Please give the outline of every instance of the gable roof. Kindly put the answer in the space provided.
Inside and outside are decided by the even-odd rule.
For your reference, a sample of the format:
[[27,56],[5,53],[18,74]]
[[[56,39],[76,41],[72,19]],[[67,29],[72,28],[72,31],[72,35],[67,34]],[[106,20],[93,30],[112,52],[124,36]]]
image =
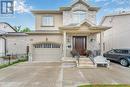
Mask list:
[[9,23],[5,22],[0,22],[0,24],[6,24],[7,25],[16,32],[17,32],[15,28],[10,25]]
[[93,23],[87,19],[86,19],[79,24],[78,25],[78,26],[82,26],[81,25],[86,23],[91,26],[95,26],[97,25]]
[[83,20],[81,23],[77,24],[79,23],[72,23],[68,25],[64,26],[65,27],[80,27],[84,24],[86,24],[90,26],[95,26],[97,25],[93,23],[87,19]]
[[87,6],[90,7],[90,5],[84,0],[76,0],[70,5],[73,6],[78,3],[82,3],[82,4]]
[[45,13],[52,14],[62,14],[62,12],[58,10],[32,10],[31,12],[34,14],[45,14],[43,13],[47,14]]
[[94,6],[93,6],[89,4],[87,4],[89,3],[84,0],[77,0],[73,1],[73,2],[70,6],[66,7],[60,7],[61,12],[62,11],[71,10],[71,9],[74,5],[78,3],[82,3],[84,5],[88,7],[88,10],[93,11],[97,11],[101,8]]

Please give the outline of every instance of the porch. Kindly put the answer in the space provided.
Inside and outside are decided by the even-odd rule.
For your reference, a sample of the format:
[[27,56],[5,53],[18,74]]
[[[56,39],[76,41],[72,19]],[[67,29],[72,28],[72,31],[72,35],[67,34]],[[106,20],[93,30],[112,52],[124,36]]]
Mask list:
[[[73,29],[72,31],[68,30],[67,31],[63,31],[63,58],[70,57],[72,57],[71,52],[71,51],[75,49],[75,50],[79,52],[80,56],[87,56],[83,53],[88,50],[89,50],[93,51],[96,50],[100,51],[101,55],[103,52],[103,34],[102,30],[95,31],[95,30],[91,32],[81,31],[75,32]],[[99,38],[97,37],[99,34]]]
[[[67,60],[70,61],[68,60],[74,61],[74,59],[72,57],[71,51],[75,49],[80,56],[79,61],[79,63],[81,59],[83,66],[84,64],[87,65],[95,65],[91,63],[93,63],[89,57],[86,57],[86,51],[100,51],[100,55],[103,55],[103,32],[108,29],[110,29],[110,27],[100,26],[94,25],[96,24],[88,23],[87,21],[85,22],[84,22],[78,25],[69,25],[61,27],[60,28],[60,29],[63,34],[63,56],[62,60],[67,61]],[[88,64],[85,63],[88,62]],[[98,36],[99,34],[99,38]]]

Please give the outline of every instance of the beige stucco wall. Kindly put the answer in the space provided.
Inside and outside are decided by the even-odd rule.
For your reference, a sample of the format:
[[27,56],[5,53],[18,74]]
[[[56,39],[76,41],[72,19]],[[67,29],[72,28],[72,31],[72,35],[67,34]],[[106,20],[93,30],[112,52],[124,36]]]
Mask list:
[[[63,21],[62,14],[35,14],[35,21],[36,25],[35,23],[36,27],[36,30],[59,30],[59,26],[60,28],[63,24],[63,23],[62,19]],[[48,16],[49,15],[54,17],[54,27],[46,27],[42,26],[42,17],[44,16]]]
[[107,26],[111,26],[112,28],[104,32],[105,49],[105,51],[107,51],[113,48],[125,48],[130,49],[130,39],[129,41],[130,33],[130,15],[123,15],[121,16],[107,17],[104,21],[102,25]]
[[48,38],[48,42],[53,42],[57,43],[62,44],[62,38],[63,40],[62,35],[46,35],[42,34],[44,35],[29,35],[27,39],[28,39],[28,44],[33,44],[41,42],[46,42],[46,38]]

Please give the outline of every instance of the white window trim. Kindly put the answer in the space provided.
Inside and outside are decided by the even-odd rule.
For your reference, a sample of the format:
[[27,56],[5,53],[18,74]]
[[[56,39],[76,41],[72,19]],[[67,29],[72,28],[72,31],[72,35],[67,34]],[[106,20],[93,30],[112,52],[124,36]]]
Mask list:
[[[50,15],[45,15],[47,16],[42,16],[42,27],[54,27],[54,16]],[[44,24],[43,18],[45,17],[52,17],[52,24],[48,25],[50,24]]]

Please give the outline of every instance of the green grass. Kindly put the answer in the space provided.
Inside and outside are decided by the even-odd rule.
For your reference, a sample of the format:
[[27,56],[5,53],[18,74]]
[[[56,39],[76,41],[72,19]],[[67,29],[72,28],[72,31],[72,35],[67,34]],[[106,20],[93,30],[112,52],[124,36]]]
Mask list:
[[85,85],[83,86],[78,86],[81,87],[130,87],[130,85]]
[[27,61],[27,59],[23,58],[25,59],[20,59],[16,61],[9,64],[10,63],[4,64],[0,64],[0,69],[13,65],[18,63]]

